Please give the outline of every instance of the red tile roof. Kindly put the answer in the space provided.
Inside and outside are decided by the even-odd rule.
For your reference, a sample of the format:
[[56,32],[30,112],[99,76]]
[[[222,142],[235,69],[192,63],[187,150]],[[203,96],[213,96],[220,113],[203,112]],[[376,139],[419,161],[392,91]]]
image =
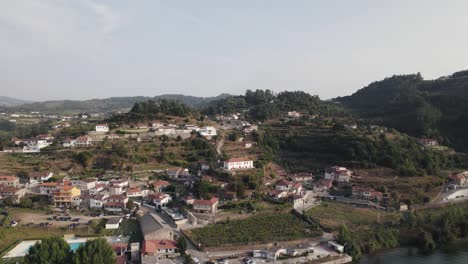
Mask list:
[[243,157],[239,157],[241,158],[232,158],[226,161],[227,162],[229,163],[240,162],[252,161],[252,159],[250,159]]
[[121,195],[112,195],[108,197],[107,200],[118,200],[123,201],[127,198],[125,196]]
[[14,181],[18,179],[16,176],[0,176],[0,180],[3,181]]
[[279,181],[275,184],[278,186],[288,186],[292,183],[290,181],[286,179],[283,179]]
[[176,242],[172,240],[145,240],[143,241],[142,250],[142,254],[152,254],[157,253],[158,248],[159,249],[176,249],[177,247]]
[[212,206],[213,205],[217,202],[218,202],[218,198],[217,198],[214,197],[209,200],[196,200],[194,201],[194,205],[208,205]]
[[167,181],[159,180],[157,181],[152,183],[152,185],[156,187],[159,186],[168,186],[171,184]]

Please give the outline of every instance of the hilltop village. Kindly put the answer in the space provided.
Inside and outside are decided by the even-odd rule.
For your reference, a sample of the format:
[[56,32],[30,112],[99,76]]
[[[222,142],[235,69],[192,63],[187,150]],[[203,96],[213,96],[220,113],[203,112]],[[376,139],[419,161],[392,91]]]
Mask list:
[[[340,112],[336,106],[324,105],[314,108],[289,105],[286,110],[277,109],[272,116],[260,119],[251,114],[251,109],[238,107],[230,111],[197,113],[176,101],[137,103],[129,112],[113,114],[83,113],[72,115],[53,115],[36,112],[1,113],[2,120],[26,126],[36,122],[47,125],[36,129],[36,133],[24,133],[13,136],[3,147],[0,156],[0,198],[2,205],[2,240],[0,247],[4,260],[18,260],[26,255],[30,242],[47,237],[47,232],[63,236],[68,245],[84,243],[97,237],[104,237],[113,249],[118,263],[346,263],[358,258],[365,251],[388,247],[377,237],[384,236],[394,239],[403,219],[428,208],[445,208],[447,204],[463,202],[468,195],[468,172],[458,169],[452,158],[457,153],[431,137],[412,138],[393,129],[366,123]],[[354,142],[370,152],[375,148],[394,148],[403,144],[412,151],[405,154],[411,156],[433,155],[427,166],[419,165],[426,161],[406,159],[398,164],[373,157],[388,155],[389,160],[394,158],[390,152],[363,155]],[[366,230],[360,238],[349,233]]]

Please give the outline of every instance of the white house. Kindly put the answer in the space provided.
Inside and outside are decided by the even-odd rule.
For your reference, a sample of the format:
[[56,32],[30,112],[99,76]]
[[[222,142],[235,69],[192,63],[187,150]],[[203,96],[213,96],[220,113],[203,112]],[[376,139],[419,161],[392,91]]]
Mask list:
[[109,195],[104,194],[102,195],[95,195],[91,197],[90,198],[90,208],[102,208],[104,204],[106,198],[107,200],[108,196]]
[[326,169],[324,177],[326,180],[330,180],[335,181],[341,183],[345,182],[349,182],[350,179],[353,172],[344,167],[335,166],[327,169]]
[[105,133],[109,132],[109,128],[107,124],[98,124],[95,126],[95,130],[96,132]]
[[158,193],[150,195],[150,197],[152,201],[155,205],[155,207],[160,209],[161,208],[166,207],[168,203],[172,201],[172,197],[170,195],[162,193]]
[[231,158],[231,159],[224,161],[224,166],[223,164],[224,169],[229,170],[234,170],[249,169],[254,169],[253,160],[246,158]]
[[147,196],[148,192],[148,190],[142,190],[139,188],[130,188],[132,189],[128,189],[126,193],[126,196],[130,198],[134,198],[143,197]]
[[53,195],[53,191],[58,190],[60,186],[59,183],[55,182],[47,182],[39,185],[40,194],[42,195],[46,195],[51,196]]
[[75,180],[72,181],[72,185],[75,186],[82,191],[87,191],[96,187],[97,179],[93,178],[89,178],[85,179]]
[[108,219],[105,225],[105,229],[112,229],[110,230],[118,229],[120,224],[122,220],[122,217],[114,217],[116,218],[112,218]]
[[30,139],[26,141],[27,146],[31,149],[41,149],[50,146],[52,143],[45,139],[39,139],[35,138],[37,139]]
[[73,145],[70,146],[74,147],[86,147],[91,146],[92,142],[92,138],[90,136],[86,135],[82,136],[80,136],[74,140],[74,141]]
[[32,184],[41,183],[46,181],[53,177],[54,174],[51,172],[32,172],[30,173],[29,174],[29,183]]
[[193,207],[193,208],[195,212],[204,213],[209,213],[213,214],[217,212],[218,202],[219,204],[218,198],[217,198],[214,197],[209,200],[194,200]]
[[294,183],[286,179],[282,179],[276,183],[275,188],[276,190],[289,192],[293,186]]
[[200,135],[206,137],[212,137],[217,135],[217,133],[216,128],[209,126],[205,126],[207,127],[202,127],[199,131]]
[[166,169],[166,174],[172,179],[176,180],[180,179],[184,179],[190,176],[189,170],[186,168],[176,167],[172,167],[174,168],[170,168]]
[[124,187],[117,185],[112,185],[110,186],[109,187],[109,191],[110,195],[119,195],[123,193],[124,191]]
[[68,139],[64,139],[63,142],[63,147],[74,147],[76,142],[76,140],[74,139],[66,138]]
[[105,189],[106,185],[104,182],[104,184],[102,183],[96,183],[95,187],[93,188],[88,190],[88,192],[91,196],[92,195],[98,194]]

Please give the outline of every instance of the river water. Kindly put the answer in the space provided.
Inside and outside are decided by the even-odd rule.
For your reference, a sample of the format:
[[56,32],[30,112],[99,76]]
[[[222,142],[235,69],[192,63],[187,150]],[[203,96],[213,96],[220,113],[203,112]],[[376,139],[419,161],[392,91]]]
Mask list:
[[436,251],[430,254],[422,254],[415,248],[399,248],[383,251],[371,256],[364,256],[359,263],[362,264],[434,264],[468,264],[468,241],[462,241],[464,242],[459,242],[451,246],[448,246],[444,249]]

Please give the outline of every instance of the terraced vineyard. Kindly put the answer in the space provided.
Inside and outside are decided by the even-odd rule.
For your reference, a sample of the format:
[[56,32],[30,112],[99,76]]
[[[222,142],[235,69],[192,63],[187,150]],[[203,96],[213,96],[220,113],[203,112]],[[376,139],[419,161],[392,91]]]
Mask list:
[[265,243],[273,241],[285,241],[317,236],[321,236],[321,231],[290,213],[286,212],[271,213],[259,214],[246,219],[229,221],[224,222],[197,229],[187,230],[186,233],[193,241],[205,247],[210,247],[232,245],[246,244]]

